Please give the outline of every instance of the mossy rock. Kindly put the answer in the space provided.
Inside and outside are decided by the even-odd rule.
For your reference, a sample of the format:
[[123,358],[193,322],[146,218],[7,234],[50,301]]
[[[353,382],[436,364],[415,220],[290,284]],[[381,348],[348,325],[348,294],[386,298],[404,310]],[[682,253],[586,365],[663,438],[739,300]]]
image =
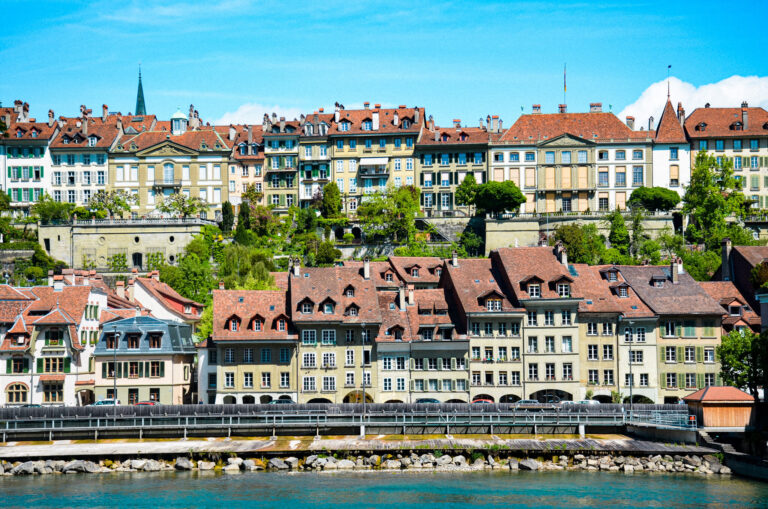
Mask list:
[[108,459],[105,459],[104,462],[103,461],[105,467],[109,468],[113,465],[113,461]]

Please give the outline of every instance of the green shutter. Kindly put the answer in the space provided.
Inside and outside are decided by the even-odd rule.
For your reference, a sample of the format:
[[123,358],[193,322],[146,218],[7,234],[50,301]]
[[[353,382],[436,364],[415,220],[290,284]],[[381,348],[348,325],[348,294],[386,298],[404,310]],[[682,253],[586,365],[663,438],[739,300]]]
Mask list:
[[7,175],[9,179],[12,178],[12,167],[9,166],[7,171],[8,175]]
[[8,359],[6,362],[6,374],[11,374],[12,370],[12,359]]
[[661,373],[660,376],[659,384],[661,388],[666,388],[666,373]]
[[47,332],[46,334],[45,341],[45,345],[48,346],[49,344],[49,340]]
[[682,334],[682,324],[678,322],[676,323],[675,324],[675,335],[676,337],[680,337]]
[[30,370],[29,365],[29,359],[25,358],[24,360],[23,358],[23,373],[29,373]]
[[704,374],[702,373],[698,373],[696,374],[697,384],[697,388],[699,388],[700,389],[704,387]]
[[105,379],[107,378],[107,370],[108,364],[107,362],[103,362],[102,365],[102,378]]
[[160,361],[160,366],[159,364],[160,372],[160,377],[164,377],[165,375],[165,369],[164,367],[165,363],[164,361]]
[[139,362],[138,365],[138,375],[141,379],[144,376],[143,371],[144,364],[143,362]]
[[120,362],[116,363],[116,378],[122,378],[122,364],[123,363]]
[[457,384],[456,380],[452,380],[451,383],[452,390],[455,391],[457,390],[456,385]]
[[457,368],[457,362],[456,358],[451,357],[451,368],[452,370],[456,370]]
[[40,166],[40,175],[41,181],[44,177],[44,167],[42,166]]
[[715,350],[715,362],[718,363],[720,362],[720,357],[719,348],[716,347]]
[[703,362],[703,349],[704,348],[696,346],[698,347],[695,347],[696,355],[696,362],[699,363]]
[[678,345],[677,350],[677,354],[676,359],[678,363],[683,362],[684,362],[685,357],[684,356],[684,347]]
[[664,363],[665,361],[665,347],[661,346],[663,347],[659,347],[659,363]]
[[64,360],[64,373],[70,373],[71,367],[71,358],[67,357],[65,357]]
[[151,372],[150,367],[150,362],[145,362],[145,368],[144,366],[145,372],[147,377],[149,377]]
[[715,385],[718,386],[722,386],[722,381],[720,373],[716,373],[715,380]]
[[665,327],[663,323],[659,325],[659,336],[660,338],[665,336]]
[[415,380],[411,380],[410,383],[410,391],[413,392],[415,391]]
[[43,360],[42,358],[38,358],[37,361],[37,373],[42,373],[43,371]]
[[410,370],[415,370],[415,360],[412,356],[409,360],[410,368]]

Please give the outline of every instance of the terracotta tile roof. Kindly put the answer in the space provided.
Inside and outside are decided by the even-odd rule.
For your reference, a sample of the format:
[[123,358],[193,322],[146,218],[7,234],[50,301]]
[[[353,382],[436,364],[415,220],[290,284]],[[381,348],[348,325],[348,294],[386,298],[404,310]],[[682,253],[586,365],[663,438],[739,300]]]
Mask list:
[[[135,135],[122,137],[113,151],[119,153],[134,153],[162,143],[168,141],[195,151],[209,151],[230,152],[231,146],[229,142],[212,128],[204,128],[199,130],[188,131],[179,135],[174,135],[169,131],[145,131]],[[207,148],[202,148],[204,143]]]
[[[749,107],[744,109],[738,108],[698,108],[691,113],[685,121],[685,129],[688,137],[693,139],[719,137],[731,137],[768,136],[768,111],[758,107]],[[742,130],[734,129],[736,122],[742,122],[743,109],[747,114],[747,128]],[[705,124],[704,130],[700,129],[700,124]]]
[[[547,299],[559,299],[556,285],[558,281],[572,282],[574,277],[569,270],[557,258],[552,247],[545,246],[543,247],[529,247],[501,248],[490,253],[493,260],[498,260],[504,274],[508,279],[508,283],[517,301],[531,298],[527,292],[528,282],[537,277],[540,281],[540,298]],[[571,287],[571,296],[579,299],[578,287]]]
[[139,308],[113,308],[109,307],[101,310],[99,320],[101,324],[107,323],[115,320],[119,320],[127,318],[132,318],[138,316],[152,316],[148,310]]
[[17,300],[24,301],[33,300],[29,296],[21,293],[15,289],[11,286],[6,284],[0,284],[0,301]]
[[7,130],[7,137],[2,139],[4,144],[12,144],[16,142],[41,141],[50,140],[55,134],[59,125],[54,122],[53,126],[48,126],[48,124],[43,122],[11,122]]
[[[603,265],[591,266],[584,264],[573,264],[572,266],[577,275],[574,279],[573,287],[575,292],[584,299],[579,302],[579,313],[617,313],[627,317],[653,317],[654,313],[638,296],[631,287],[627,284],[627,297],[619,297],[618,286],[626,283],[617,266]],[[611,281],[608,278],[609,272],[615,272],[617,281]]]
[[657,128],[655,138],[655,143],[687,143],[687,139],[683,127],[680,122],[671,103],[668,98]]
[[[670,275],[671,266],[652,266],[618,266],[622,275],[632,288],[647,305],[658,315],[722,315],[723,310],[719,303],[712,299],[687,272],[678,273],[678,284],[673,284]],[[664,280],[663,286],[659,288],[652,284],[652,278],[659,278]]]
[[682,398],[687,402],[692,402],[696,401],[703,402],[751,402],[755,400],[753,396],[737,388],[729,386],[708,386]]
[[[39,299],[30,305],[26,312],[28,314],[33,313],[37,317],[46,315],[57,308],[66,313],[73,323],[79,323],[84,315],[85,309],[92,289],[88,286],[64,286],[61,291],[56,291],[51,287],[38,286],[31,288],[32,293]],[[28,320],[34,320],[29,317]]]
[[70,324],[74,324],[75,322],[67,313],[59,308],[56,308],[47,314],[31,322],[35,325],[43,325],[64,324],[68,325]]
[[15,322],[11,328],[7,332],[7,334],[30,334],[30,332],[23,314],[20,314]]
[[415,304],[407,307],[410,322],[414,338],[416,338],[422,328],[433,329],[433,336],[436,340],[441,337],[437,329],[440,326],[449,326],[452,330],[455,323],[459,322],[458,317],[451,313],[449,303],[445,289],[419,289],[414,291],[414,298]]
[[[120,117],[125,135],[129,135],[136,134],[140,132],[154,129],[159,130],[161,129],[157,127],[157,117],[154,115],[145,115],[141,116],[137,115],[132,115],[110,114],[107,118],[107,123],[117,123],[118,117]],[[170,123],[168,122],[168,126],[166,130],[170,130]]]
[[29,349],[31,340],[31,336],[22,336],[23,341],[20,345],[18,342],[18,336],[12,336],[7,334],[0,345],[0,351],[21,352],[25,351]]
[[[499,268],[494,266],[490,259],[460,259],[458,268],[449,263],[446,264],[447,277],[450,281],[450,285],[455,292],[454,297],[465,313],[487,312],[485,298],[494,294],[500,296],[502,303],[502,311],[507,312],[524,311],[515,307],[503,284]],[[464,329],[464,323],[456,323],[460,330]]]
[[[761,318],[755,311],[750,308],[747,300],[741,293],[732,281],[706,281],[698,284],[715,300],[723,307],[723,325],[731,328],[741,322],[750,327],[758,331],[761,324]],[[728,308],[731,304],[742,306],[740,315],[738,316],[731,316]],[[749,310],[744,310],[743,306],[747,306]]]
[[77,380],[75,383],[76,386],[87,386],[96,384],[94,379],[89,379],[87,380]]
[[[382,320],[376,295],[375,285],[372,279],[365,280],[356,268],[334,266],[336,267],[318,268],[300,267],[298,276],[291,275],[289,279],[290,289],[290,308],[294,323],[314,322],[377,323],[381,323]],[[300,313],[301,305],[306,299],[312,304],[313,313],[309,314]],[[330,299],[334,305],[333,313],[325,314],[321,306]],[[346,297],[346,291],[350,286],[353,290],[354,297]],[[349,315],[351,306],[357,308],[357,316]]]
[[[264,160],[264,150],[263,129],[262,125],[252,125],[251,128],[252,133],[251,138],[251,144],[257,144],[257,151],[251,154],[247,153],[245,155],[241,154],[239,149],[241,144],[248,145],[248,126],[244,125],[236,126],[236,136],[232,146],[232,158],[236,160],[245,162],[248,161]],[[229,126],[226,126],[227,132],[222,134],[224,137],[228,135]]]
[[[288,340],[297,338],[289,318],[287,291],[213,290],[213,328],[212,337],[214,341],[245,340]],[[232,331],[230,325],[230,319],[238,320],[237,331]],[[279,319],[285,320],[285,331],[279,330]],[[256,330],[253,324],[254,320],[258,320],[261,330]]]
[[[79,128],[77,124],[82,122],[82,119],[76,118],[66,118],[64,126],[62,126],[57,136],[52,140],[50,145],[52,149],[82,149],[91,150],[95,148],[101,148],[108,149],[120,134],[116,124],[113,122],[104,123],[101,118],[92,118],[88,119],[87,135],[82,133],[82,126]],[[95,145],[89,145],[88,138],[96,136],[96,141]]]
[[[166,307],[166,309],[183,318],[189,320],[199,320],[204,305],[190,299],[185,298],[168,285],[151,277],[137,277],[134,284],[140,284],[153,296]],[[184,313],[183,308],[188,305],[192,308],[192,313]]]
[[376,342],[396,342],[395,329],[400,329],[402,342],[409,342],[413,339],[408,310],[402,311],[399,302],[399,292],[385,290],[383,291],[377,291],[377,295],[382,322]]
[[[363,131],[363,121],[373,119],[373,113],[377,108],[370,109],[341,110],[339,122],[333,122],[329,131],[328,135],[357,135],[398,134],[414,134],[419,133],[424,123],[424,108],[418,108],[419,114],[418,122],[416,118],[416,108],[379,108],[379,130]],[[349,129],[345,131],[340,129],[340,123],[349,122]],[[403,128],[403,119],[408,119],[411,125],[407,128]],[[398,116],[398,126],[393,124],[396,111]]]
[[65,374],[41,374],[38,379],[42,382],[54,381],[58,382],[62,382],[65,380],[66,376]]
[[748,262],[750,271],[755,266],[768,260],[768,246],[733,246],[733,251],[737,251]]
[[[269,137],[292,136],[300,136],[300,122],[294,119],[285,121],[285,128],[292,128],[293,130],[288,129],[288,130],[281,132],[264,131],[262,127],[262,135],[264,138]],[[272,128],[280,128],[280,120],[272,124]]]
[[[442,269],[444,264],[443,259],[436,257],[406,257],[394,256],[389,258],[389,263],[396,272],[399,279],[408,284],[438,284],[441,277],[437,274],[438,268]],[[412,276],[414,267],[418,269],[418,276]]]
[[[435,126],[434,131],[427,129],[423,130],[419,139],[417,145],[432,146],[432,145],[439,146],[455,145],[459,146],[473,144],[483,144],[487,145],[489,140],[489,134],[485,128],[473,127],[443,127]],[[437,134],[438,140],[434,139]]]
[[605,141],[625,142],[629,140],[643,140],[653,135],[646,131],[633,131],[612,113],[597,112],[585,113],[529,114],[520,116],[514,124],[498,140],[503,143],[526,144],[533,144],[552,139],[564,134],[569,134],[590,141]]
[[[398,274],[388,261],[370,261],[370,278],[374,281],[376,288],[398,288],[401,280]],[[364,262],[355,260],[346,260],[342,262],[344,267],[356,268],[362,278],[364,270]],[[386,275],[391,273],[392,281],[386,281]]]
[[286,270],[286,272],[270,272],[270,275],[273,277],[274,283],[279,289],[287,291],[288,289],[288,278],[289,274]]

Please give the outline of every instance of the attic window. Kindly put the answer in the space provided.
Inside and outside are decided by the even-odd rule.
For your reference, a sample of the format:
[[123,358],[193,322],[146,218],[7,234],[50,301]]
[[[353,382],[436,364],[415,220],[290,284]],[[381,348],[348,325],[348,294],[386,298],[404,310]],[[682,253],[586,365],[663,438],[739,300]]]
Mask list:
[[188,314],[191,313],[191,306],[189,305],[185,305],[184,308],[184,313]]
[[613,282],[617,281],[617,275],[616,271],[612,271],[608,272],[608,281],[612,281]]
[[476,279],[473,281],[477,284],[479,284],[479,280],[477,279]]
[[334,305],[331,303],[325,303],[324,306],[324,314],[333,314],[334,312]]
[[734,122],[736,123],[731,124],[730,129],[739,131],[743,130],[743,124],[740,122]]
[[698,131],[705,131],[706,129],[707,124],[702,122],[697,125],[696,124],[695,130]]
[[410,127],[410,120],[406,119],[405,118],[402,122],[402,126],[405,130],[406,129]]
[[349,306],[347,310],[347,314],[350,316],[358,316],[358,310],[357,306],[351,305],[353,306]]
[[528,286],[528,290],[527,290],[530,298],[539,298],[541,297],[540,286],[539,284],[531,284],[529,285]]
[[737,305],[732,305],[728,307],[728,308],[730,316],[740,316],[741,314],[741,306]]
[[664,284],[664,280],[660,279],[655,279],[653,283],[653,286],[657,288],[663,288]]
[[413,277],[418,278],[419,276],[419,269],[417,268],[413,268],[411,271],[412,278]]
[[257,319],[259,318],[254,318],[252,322],[252,330],[258,332],[262,330],[262,325],[261,320]]
[[309,278],[309,273],[304,273],[304,277],[307,278]]
[[23,131],[19,129],[18,131],[17,129],[16,136],[17,138],[21,138],[23,135]]
[[270,305],[269,308],[270,311],[274,311],[275,310],[275,306],[274,305]]
[[303,302],[301,306],[301,312],[305,314],[311,314],[312,312],[312,304],[309,302]]
[[94,136],[92,136],[88,138],[88,145],[89,147],[93,147],[95,146],[97,142],[97,138]]
[[394,281],[393,280],[393,277],[391,273],[386,273],[385,276],[385,281],[390,282]]
[[389,309],[391,310],[395,310],[396,308],[395,304],[394,303],[390,303],[389,305]]
[[64,137],[62,140],[63,144],[69,144],[69,139],[68,137]]
[[339,131],[349,131],[349,122],[345,121],[344,121],[339,124]]
[[354,297],[355,294],[354,289],[354,288],[350,286],[350,287],[347,288],[345,292],[345,296],[349,298]]
[[441,139],[442,142],[447,142],[449,138],[450,137],[446,134],[442,134]]
[[557,285],[557,289],[558,295],[562,298],[566,298],[570,297],[570,285],[566,283],[558,283]]
[[438,277],[441,276],[442,270],[442,269],[438,267],[438,268],[435,269],[435,273]]
[[501,299],[495,298],[488,298],[490,299],[486,299],[486,305],[487,311],[501,311],[502,307],[501,303],[502,305]]
[[238,330],[239,326],[239,319],[235,318],[231,318],[229,322],[229,330],[235,332]]
[[618,295],[620,298],[624,298],[628,297],[628,292],[626,287],[622,286],[623,287],[619,287],[618,291]]

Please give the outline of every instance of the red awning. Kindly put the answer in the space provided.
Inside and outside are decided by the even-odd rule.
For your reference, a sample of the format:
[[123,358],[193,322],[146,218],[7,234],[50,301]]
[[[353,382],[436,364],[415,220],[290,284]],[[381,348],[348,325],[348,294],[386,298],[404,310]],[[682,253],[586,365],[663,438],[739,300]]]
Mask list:
[[65,375],[63,374],[42,374],[44,375],[40,375],[40,380],[44,382],[49,381],[63,382],[65,379]]

